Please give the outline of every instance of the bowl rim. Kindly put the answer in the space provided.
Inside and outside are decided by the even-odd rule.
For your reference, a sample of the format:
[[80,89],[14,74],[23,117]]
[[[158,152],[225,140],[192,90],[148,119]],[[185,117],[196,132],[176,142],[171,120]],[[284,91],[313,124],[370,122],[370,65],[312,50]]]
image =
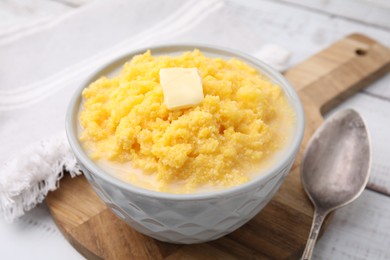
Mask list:
[[[122,55],[114,58],[107,62],[88,77],[76,90],[72,97],[68,106],[66,117],[65,126],[66,133],[69,144],[75,156],[84,167],[88,169],[92,175],[96,175],[100,178],[117,188],[123,189],[138,195],[159,199],[179,201],[204,200],[222,197],[231,196],[235,194],[245,192],[259,186],[264,180],[271,179],[288,166],[291,160],[297,153],[303,138],[305,122],[305,117],[302,104],[295,90],[283,75],[275,70],[267,64],[256,58],[243,52],[228,48],[214,45],[193,43],[195,44],[173,44],[153,45],[129,51]],[[215,191],[200,193],[178,194],[155,191],[140,187],[134,185],[123,181],[105,172],[94,163],[88,156],[82,147],[77,136],[77,123],[80,104],[82,100],[81,93],[92,82],[101,77],[104,71],[115,64],[120,63],[122,66],[124,62],[130,60],[133,56],[144,53],[150,49],[152,53],[158,51],[170,50],[175,49],[179,52],[189,51],[196,49],[217,53],[221,53],[255,65],[273,81],[277,81],[285,94],[289,96],[288,100],[296,115],[296,134],[287,150],[283,152],[278,162],[263,173],[245,183],[232,187]]]

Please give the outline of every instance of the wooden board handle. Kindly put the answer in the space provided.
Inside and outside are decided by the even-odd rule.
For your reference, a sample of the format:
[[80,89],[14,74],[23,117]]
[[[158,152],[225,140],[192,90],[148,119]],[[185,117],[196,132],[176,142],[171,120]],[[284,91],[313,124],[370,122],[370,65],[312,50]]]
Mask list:
[[[329,47],[287,71],[285,75],[297,91],[304,105],[306,124],[304,137],[301,145],[305,147],[308,141],[314,132],[323,121],[323,114],[328,111],[353,94],[366,86],[383,75],[390,70],[390,49],[371,39],[366,36],[358,34],[353,34],[338,41]],[[299,163],[304,151],[300,149],[296,162]]]
[[[296,88],[301,98],[307,99],[324,114],[343,100],[389,71],[390,67],[390,50],[377,42],[363,35],[357,34],[353,34],[338,42],[290,70],[285,74]],[[310,67],[306,65],[310,63]],[[300,71],[297,74],[296,70]]]

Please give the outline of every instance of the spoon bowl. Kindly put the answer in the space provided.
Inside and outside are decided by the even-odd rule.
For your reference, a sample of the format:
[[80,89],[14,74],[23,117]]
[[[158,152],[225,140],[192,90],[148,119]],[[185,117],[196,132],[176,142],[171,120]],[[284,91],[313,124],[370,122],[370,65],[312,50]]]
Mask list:
[[328,213],[353,201],[362,193],[368,181],[371,159],[370,141],[366,125],[361,117],[355,110],[348,109],[339,112],[330,117],[315,133],[310,140],[301,165],[301,177],[304,188],[315,208],[314,219],[308,242],[303,255],[302,259],[310,259],[318,234],[320,228],[324,219]]

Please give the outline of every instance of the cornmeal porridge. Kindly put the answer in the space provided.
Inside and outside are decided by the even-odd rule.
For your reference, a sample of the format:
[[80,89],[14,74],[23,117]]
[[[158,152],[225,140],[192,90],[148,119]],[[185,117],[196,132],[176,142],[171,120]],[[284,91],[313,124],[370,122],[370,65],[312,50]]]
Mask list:
[[[198,49],[178,56],[153,56],[150,51],[136,56],[124,65],[120,73],[112,78],[103,77],[90,84],[83,92],[83,101],[79,115],[79,136],[84,148],[92,159],[106,172],[134,185],[157,191],[175,193],[192,193],[223,189],[242,184],[261,174],[278,160],[290,141],[295,120],[295,114],[287,100],[282,89],[254,68],[239,60],[206,57]],[[169,110],[164,101],[164,93],[160,83],[160,70],[168,68],[196,68],[200,76],[204,98],[199,104],[180,109]]]

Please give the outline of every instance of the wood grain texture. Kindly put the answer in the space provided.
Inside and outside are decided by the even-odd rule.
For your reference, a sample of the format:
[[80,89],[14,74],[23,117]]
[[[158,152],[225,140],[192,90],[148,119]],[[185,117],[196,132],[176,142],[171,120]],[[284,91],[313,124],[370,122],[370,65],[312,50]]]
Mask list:
[[319,13],[323,13],[366,24],[375,26],[380,27],[384,29],[390,29],[390,5],[389,1],[385,0],[345,0],[341,1],[337,0],[329,0],[325,1],[321,0],[278,0],[278,1],[286,3],[315,11]]
[[[307,121],[304,140],[298,158],[286,180],[271,202],[255,217],[244,226],[232,233],[220,239],[207,243],[195,245],[174,245],[157,241],[135,231],[120,220],[109,210],[103,204],[83,177],[72,179],[68,177],[61,181],[61,187],[47,197],[47,203],[56,222],[70,243],[82,254],[89,259],[252,259],[298,259],[303,250],[310,228],[313,212],[311,204],[304,192],[300,181],[299,164],[305,145],[312,134],[322,121],[321,112],[327,110],[387,71],[390,66],[390,50],[364,36],[355,34],[339,41],[323,51],[286,72],[286,76],[296,88],[304,104]],[[363,56],[356,52],[358,49],[364,51]]]

